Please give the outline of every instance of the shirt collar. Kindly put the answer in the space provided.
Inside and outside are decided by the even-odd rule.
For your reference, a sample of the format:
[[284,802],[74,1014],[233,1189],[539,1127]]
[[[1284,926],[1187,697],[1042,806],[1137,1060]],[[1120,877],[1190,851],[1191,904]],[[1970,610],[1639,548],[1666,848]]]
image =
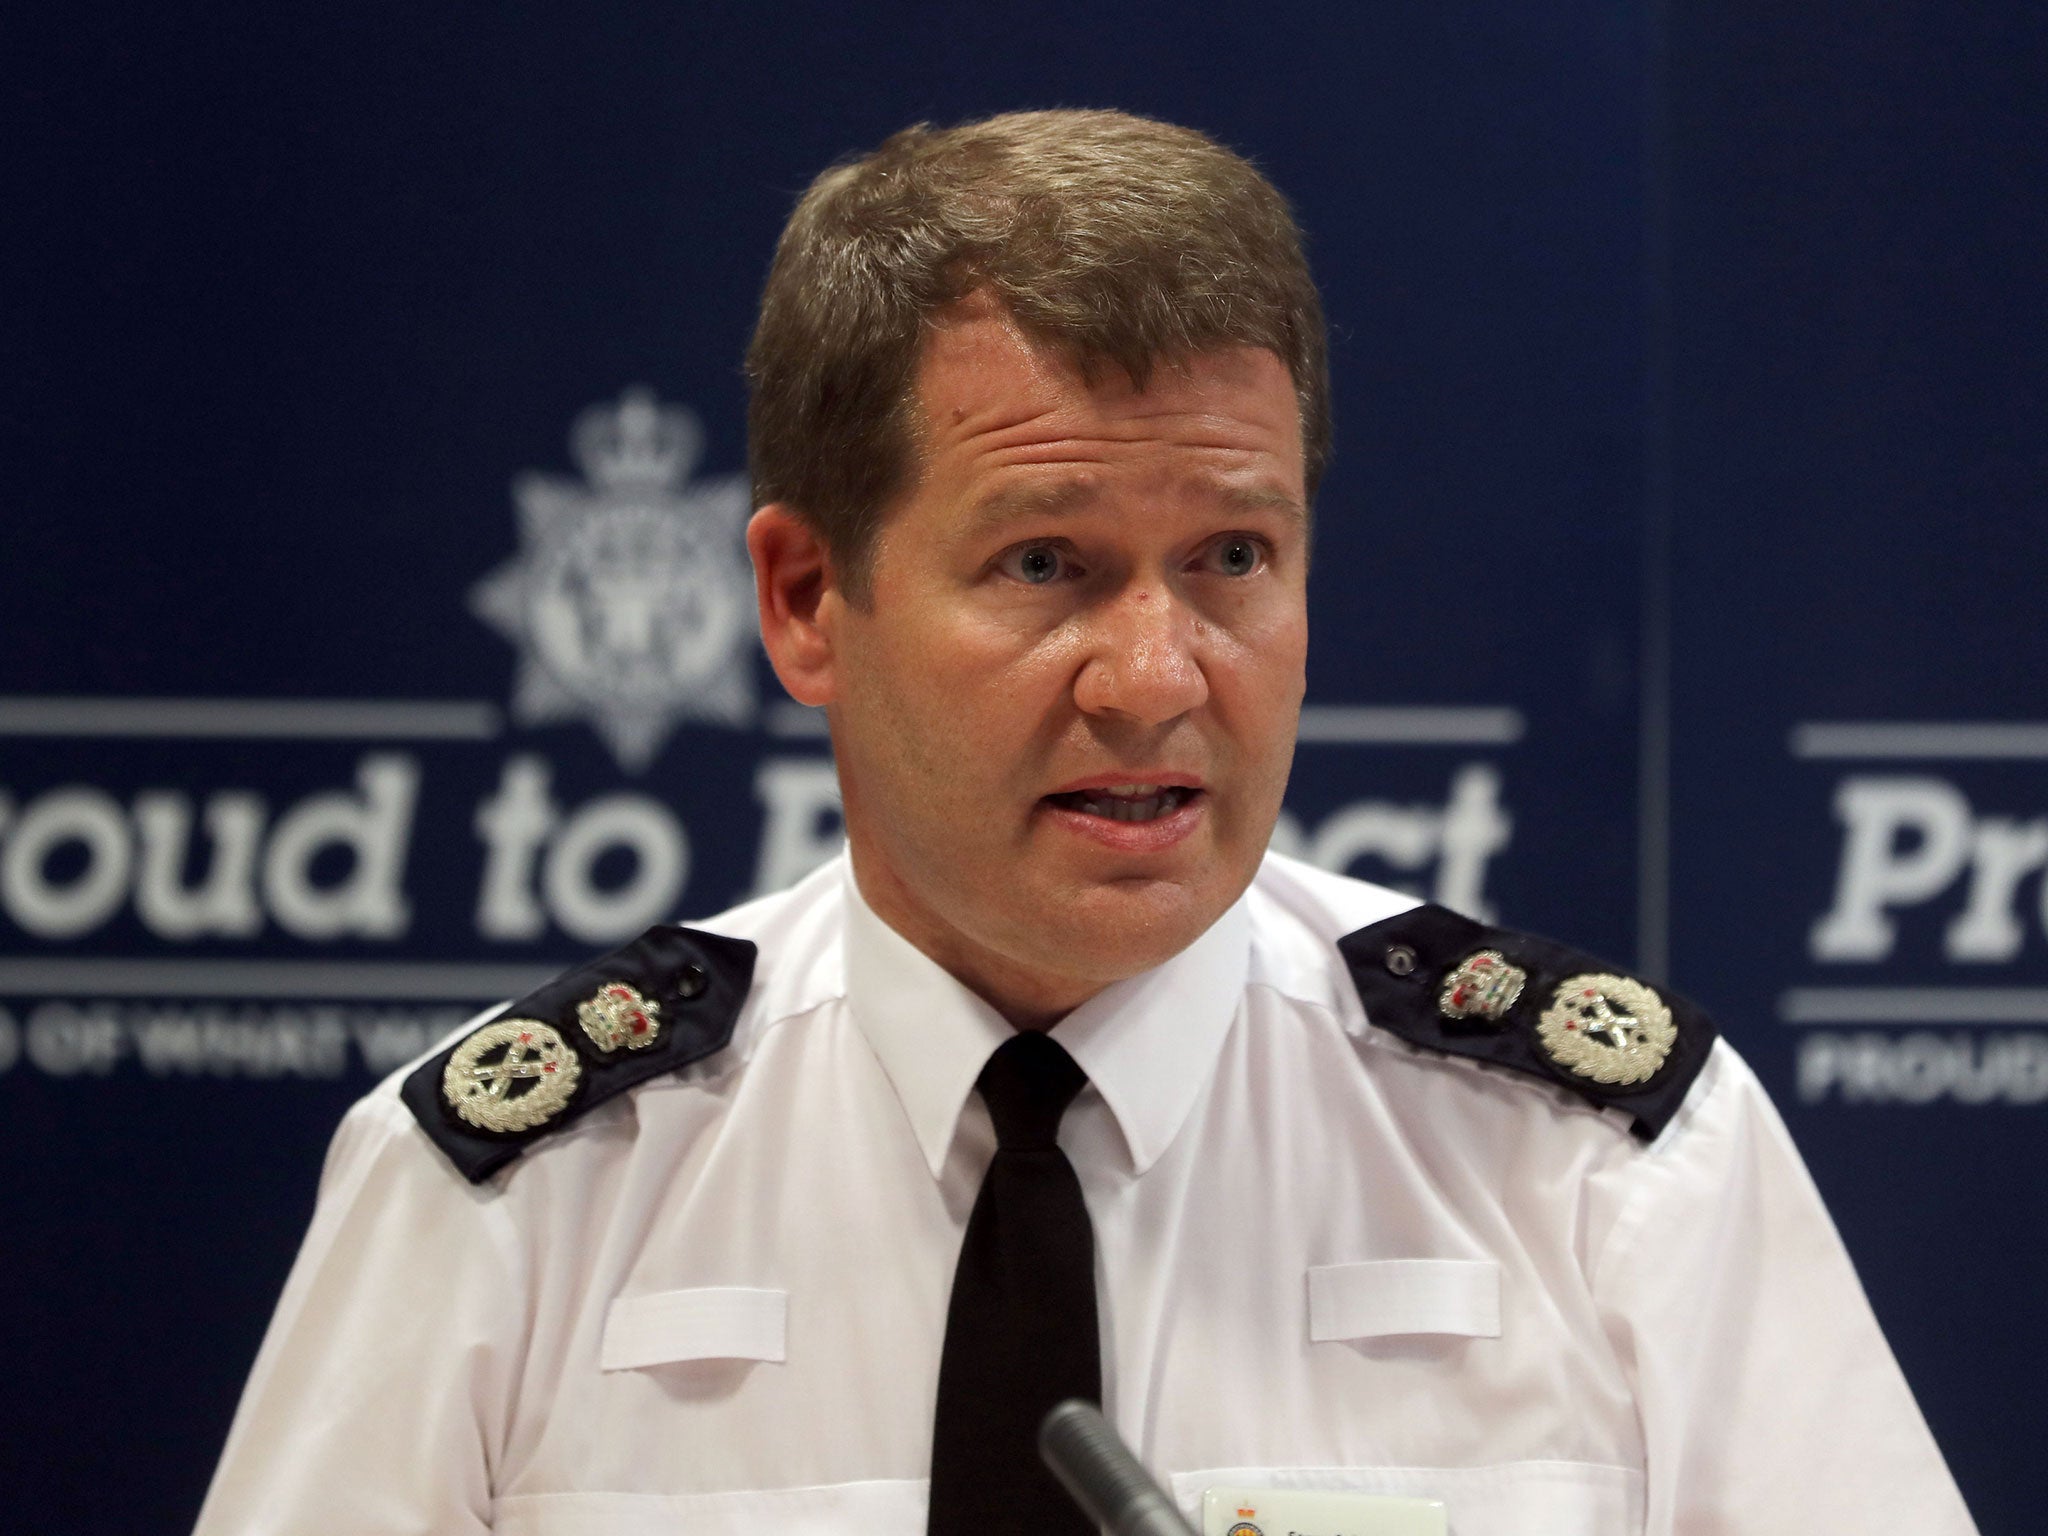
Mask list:
[[[1243,993],[1249,967],[1250,919],[1242,898],[1188,948],[1150,971],[1111,985],[1065,1018],[1051,1031],[1082,1067],[1114,1116],[1138,1174],[1146,1172],[1171,1144],[1212,1070]],[[934,1177],[941,1173],[963,1107],[987,1058],[1013,1031],[998,1013],[876,915],[860,894],[848,859],[844,872],[847,919],[846,994],[851,1013],[890,1079]]]

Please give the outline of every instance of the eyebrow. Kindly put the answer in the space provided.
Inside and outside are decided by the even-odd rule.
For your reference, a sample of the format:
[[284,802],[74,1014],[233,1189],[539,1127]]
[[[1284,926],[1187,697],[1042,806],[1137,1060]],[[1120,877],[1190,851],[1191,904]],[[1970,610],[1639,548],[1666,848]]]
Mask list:
[[[970,509],[970,517],[977,528],[988,529],[1016,520],[1037,517],[1057,517],[1079,511],[1098,496],[1098,486],[1086,480],[1071,479],[1053,483],[1013,486],[993,493],[979,501]],[[1226,508],[1247,513],[1278,512],[1306,525],[1307,511],[1297,499],[1283,491],[1257,486],[1224,484],[1208,487]]]

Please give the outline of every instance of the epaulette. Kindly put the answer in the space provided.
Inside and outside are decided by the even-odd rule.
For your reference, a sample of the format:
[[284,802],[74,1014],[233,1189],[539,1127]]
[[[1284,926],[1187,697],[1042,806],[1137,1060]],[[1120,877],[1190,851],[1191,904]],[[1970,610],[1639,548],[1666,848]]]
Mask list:
[[560,1129],[628,1088],[701,1059],[726,1046],[751,984],[757,948],[751,942],[676,926],[658,926],[625,948],[563,974],[509,1007],[409,1074],[400,1095],[428,1135],[471,1183],[480,1183],[520,1155],[531,1142]]
[[1717,1032],[1711,1018],[1684,998],[1628,976],[1591,957],[1540,937],[1491,928],[1432,903],[1344,936],[1338,942],[1371,1024],[1427,1049],[1467,1057],[1562,1084],[1597,1104],[1629,1111],[1637,1136],[1652,1140],[1674,1115],[1707,1058]]

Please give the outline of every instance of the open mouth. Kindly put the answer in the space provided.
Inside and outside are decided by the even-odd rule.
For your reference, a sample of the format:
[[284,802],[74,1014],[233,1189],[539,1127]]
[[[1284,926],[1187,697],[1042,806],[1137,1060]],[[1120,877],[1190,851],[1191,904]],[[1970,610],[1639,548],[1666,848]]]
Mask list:
[[1150,822],[1171,814],[1197,797],[1203,791],[1189,787],[1133,783],[1048,795],[1048,802],[1069,810],[1122,822]]

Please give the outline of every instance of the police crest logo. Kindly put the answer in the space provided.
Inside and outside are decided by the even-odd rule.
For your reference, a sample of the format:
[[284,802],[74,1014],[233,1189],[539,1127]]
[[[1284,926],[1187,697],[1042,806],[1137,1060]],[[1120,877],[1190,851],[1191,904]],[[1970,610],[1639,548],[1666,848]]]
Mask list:
[[742,540],[750,499],[744,475],[690,481],[702,448],[703,432],[693,414],[637,388],[580,414],[569,439],[584,481],[528,472],[513,482],[522,552],[472,589],[471,609],[521,649],[512,713],[524,725],[581,717],[591,721],[622,767],[637,772],[650,764],[679,722],[689,718],[741,729],[752,723],[758,707],[750,648],[756,625],[752,579]]
[[653,1044],[660,1032],[660,1005],[646,998],[630,985],[614,982],[600,988],[594,996],[578,1005],[577,1017],[587,1035],[600,1050],[640,1049]]
[[532,1129],[554,1118],[570,1103],[581,1075],[581,1063],[567,1041],[550,1026],[532,1019],[510,1019],[487,1024],[470,1035],[452,1054],[442,1074],[442,1098],[462,1120],[482,1130],[510,1133]]
[[1466,958],[1445,978],[1439,993],[1439,1011],[1447,1018],[1467,1019],[1489,1024],[1501,1022],[1520,996],[1528,977],[1526,971],[1509,963],[1498,950],[1482,950]]
[[1552,1001],[1538,1020],[1538,1036],[1549,1058],[1575,1074],[1606,1085],[1632,1085],[1648,1081],[1664,1065],[1677,1038],[1677,1029],[1670,1011],[1653,989],[1634,979],[1603,973],[1570,976],[1558,986]]

